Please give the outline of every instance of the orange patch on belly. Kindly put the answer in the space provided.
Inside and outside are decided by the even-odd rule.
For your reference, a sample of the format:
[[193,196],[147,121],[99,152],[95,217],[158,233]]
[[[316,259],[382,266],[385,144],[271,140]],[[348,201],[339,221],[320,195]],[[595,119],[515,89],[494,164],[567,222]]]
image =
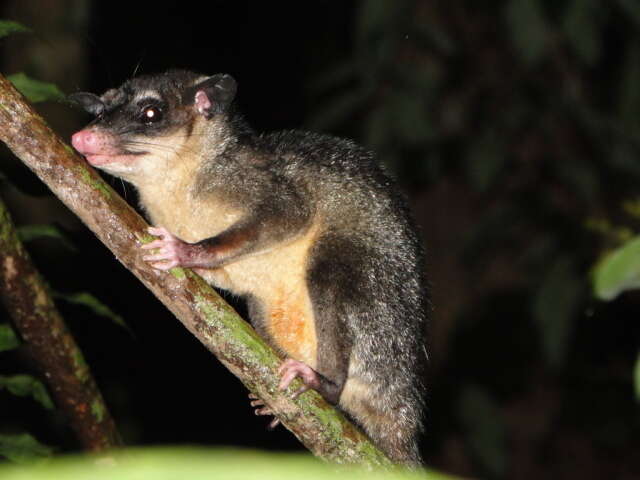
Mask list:
[[296,294],[282,292],[270,306],[267,313],[268,329],[270,334],[279,347],[286,352],[288,356],[314,367],[316,362],[316,338],[315,327],[311,305],[305,287],[304,291]]

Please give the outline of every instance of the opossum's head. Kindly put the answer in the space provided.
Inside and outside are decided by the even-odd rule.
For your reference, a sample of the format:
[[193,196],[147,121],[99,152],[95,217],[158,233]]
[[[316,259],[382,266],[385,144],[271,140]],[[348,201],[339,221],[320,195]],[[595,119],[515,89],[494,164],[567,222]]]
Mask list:
[[226,126],[228,111],[236,92],[236,82],[231,76],[224,74],[205,76],[186,71],[170,71],[163,74],[137,77],[127,81],[121,87],[107,91],[101,96],[82,92],[71,95],[70,99],[96,117],[89,125],[72,136],[72,146],[94,166],[135,183],[137,179],[147,179],[166,174],[168,169],[185,168],[198,162],[205,148],[210,151],[223,148],[229,136]]

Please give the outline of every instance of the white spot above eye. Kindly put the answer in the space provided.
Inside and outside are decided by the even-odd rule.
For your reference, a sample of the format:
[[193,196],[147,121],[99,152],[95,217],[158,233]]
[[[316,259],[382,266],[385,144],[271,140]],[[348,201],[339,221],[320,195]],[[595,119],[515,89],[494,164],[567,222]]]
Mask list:
[[149,89],[148,89],[136,93],[134,97],[133,101],[137,103],[147,99],[152,100],[161,100],[161,95],[157,91]]

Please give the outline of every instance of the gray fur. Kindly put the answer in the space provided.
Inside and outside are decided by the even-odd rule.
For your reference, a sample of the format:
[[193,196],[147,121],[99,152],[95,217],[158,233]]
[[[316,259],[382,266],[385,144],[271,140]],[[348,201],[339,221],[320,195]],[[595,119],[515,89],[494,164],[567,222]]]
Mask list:
[[[341,407],[340,396],[345,382],[351,375],[368,386],[367,404],[371,410],[387,420],[380,425],[354,411],[345,410],[395,461],[410,464],[419,463],[418,441],[424,407],[424,370],[426,363],[426,297],[422,248],[404,198],[395,183],[376,162],[371,153],[351,141],[314,133],[291,131],[258,135],[249,128],[231,105],[226,104],[210,117],[206,146],[198,172],[194,172],[193,190],[204,199],[212,192],[242,206],[250,214],[236,227],[252,232],[251,239],[232,255],[221,260],[221,264],[294,237],[320,217],[323,227],[311,251],[307,269],[307,282],[315,315],[318,344],[317,370],[325,383],[323,395]],[[125,152],[132,149],[127,143],[128,135],[163,136],[192,122],[188,108],[191,89],[205,77],[191,72],[173,71],[160,75],[131,79],[115,92],[103,96],[104,110],[97,126],[116,134]],[[169,112],[162,122],[146,129],[137,123],[135,106],[128,105],[136,91],[156,90],[164,100],[163,107]],[[249,298],[251,319],[264,335],[259,302]],[[204,241],[214,246],[224,241],[225,232]]]

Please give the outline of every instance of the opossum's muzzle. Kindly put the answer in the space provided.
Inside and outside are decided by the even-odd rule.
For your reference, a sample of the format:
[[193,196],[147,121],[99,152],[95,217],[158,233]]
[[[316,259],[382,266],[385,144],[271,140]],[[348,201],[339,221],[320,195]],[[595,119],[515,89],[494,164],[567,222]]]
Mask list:
[[87,159],[90,164],[99,167],[110,164],[117,163],[126,163],[132,161],[135,156],[122,150],[119,146],[115,138],[110,134],[98,129],[90,127],[79,131],[74,134],[71,139],[71,143],[76,150]]

